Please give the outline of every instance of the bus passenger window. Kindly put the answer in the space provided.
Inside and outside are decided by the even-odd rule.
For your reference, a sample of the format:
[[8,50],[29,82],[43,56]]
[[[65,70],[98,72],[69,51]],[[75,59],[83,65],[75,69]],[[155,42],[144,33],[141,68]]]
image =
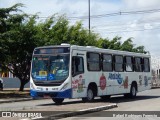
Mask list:
[[102,67],[103,71],[112,71],[113,70],[112,67],[112,55],[106,54],[102,54]]
[[148,58],[144,58],[144,72],[150,72],[149,59]]
[[142,58],[138,57],[135,57],[135,71],[138,72],[142,72]]
[[131,72],[129,71],[133,71],[131,65],[132,64],[126,64],[126,71]]
[[133,63],[132,65],[133,58],[130,56],[126,56],[125,59],[125,64],[126,62],[125,66],[125,70],[128,72],[132,72],[133,70]]
[[101,70],[100,63],[100,54],[98,53],[89,53],[88,51],[87,56],[87,65],[88,71],[100,71]]
[[73,76],[76,75],[80,74],[84,72],[84,68],[83,59],[82,57],[73,57],[72,60],[72,74]]
[[115,64],[114,68],[115,66],[115,71],[120,72],[124,71],[123,70],[123,56],[117,55],[115,55]]

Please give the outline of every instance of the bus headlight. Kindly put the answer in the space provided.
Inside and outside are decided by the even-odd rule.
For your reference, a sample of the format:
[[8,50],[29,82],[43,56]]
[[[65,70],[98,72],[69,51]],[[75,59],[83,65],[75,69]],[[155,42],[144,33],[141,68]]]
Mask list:
[[68,84],[67,82],[65,85],[64,83],[64,85],[61,89],[61,90],[65,90],[67,88]]
[[34,85],[32,84],[34,83],[30,83],[30,87],[31,89],[35,89]]

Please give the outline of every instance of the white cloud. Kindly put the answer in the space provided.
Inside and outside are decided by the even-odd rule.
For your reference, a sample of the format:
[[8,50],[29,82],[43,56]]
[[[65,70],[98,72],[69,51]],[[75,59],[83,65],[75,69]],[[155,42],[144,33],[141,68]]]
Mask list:
[[123,0],[124,4],[127,8],[133,9],[140,8],[138,9],[150,8],[154,8],[152,7],[156,8],[155,7],[159,8],[160,2],[159,0]]
[[20,0],[0,0],[0,8],[6,7],[10,7],[15,4],[20,2]]
[[153,29],[153,27],[148,23],[147,22],[144,26],[144,29]]
[[[107,17],[103,17],[95,19],[91,18],[91,29],[92,27],[95,32],[97,32],[104,37],[108,37],[112,39],[115,35],[121,36],[123,41],[130,37],[134,37],[133,42],[137,45],[144,45],[148,51],[149,50],[152,54],[160,55],[159,51],[160,37],[159,30],[156,28],[160,27],[160,12],[156,12],[156,13],[145,14],[123,15],[113,16]],[[45,17],[52,15],[56,13],[64,14],[65,12],[69,17],[78,16],[87,16],[88,14],[88,0],[32,0],[34,1],[28,0],[0,0],[0,7],[9,7],[15,4],[16,3],[23,3],[27,6],[26,7],[22,9],[29,14],[34,14],[40,12],[39,16],[47,16]],[[132,11],[143,10],[154,9],[159,8],[160,4],[160,0],[116,0],[91,0],[91,15],[95,15],[113,13],[122,11]],[[88,27],[88,19],[84,20],[83,19],[83,23],[86,28]],[[73,24],[76,20],[70,20]],[[143,29],[154,29],[152,30],[144,30],[143,32]],[[129,32],[124,32],[124,31],[128,31]]]

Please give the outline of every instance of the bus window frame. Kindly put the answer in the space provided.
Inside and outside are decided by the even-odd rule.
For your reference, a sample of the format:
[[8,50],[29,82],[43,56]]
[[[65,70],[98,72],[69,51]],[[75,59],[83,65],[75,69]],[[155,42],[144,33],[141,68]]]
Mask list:
[[[132,56],[124,56],[124,70],[127,72],[134,72],[134,57]],[[130,64],[132,65],[132,71],[128,71],[126,68],[127,66],[125,65]],[[127,57],[130,57],[131,59],[131,63],[127,63]]]
[[[72,77],[74,77],[80,74],[83,74],[85,72],[84,67],[84,58],[80,56],[72,56],[72,64],[71,63],[72,67],[72,70],[71,68],[72,72],[70,73],[72,73]],[[79,72],[74,71],[74,65],[76,60],[73,60],[74,58],[77,59],[78,58],[82,58],[82,67],[83,71]],[[75,69],[76,69],[76,68],[75,67]]]
[[[102,71],[108,72],[112,72],[113,70],[113,58],[112,54],[102,53],[101,56],[101,65]],[[111,62],[104,62],[110,64],[111,64],[111,70],[104,70],[103,65],[104,61],[103,63],[104,55],[110,55],[111,57]]]
[[[113,55],[113,59],[114,63],[113,61],[114,67],[114,71],[117,72],[124,72],[124,56],[122,55],[115,55],[117,54]],[[116,64],[122,64],[122,71],[117,71],[115,68]],[[121,56],[122,58],[122,63],[116,63],[116,56]]]
[[[147,57],[143,58],[143,72],[150,72],[150,62],[149,58],[145,58]],[[148,67],[148,71],[145,71],[145,64],[144,60],[147,59],[148,61],[148,65],[147,63]]]
[[[134,70],[135,72],[143,72],[143,58],[141,57],[134,57]],[[139,58],[140,58],[140,62],[141,70],[139,70],[137,71],[136,66],[136,59]],[[138,63],[138,65],[139,65],[139,64]]]
[[[101,71],[101,54],[96,52],[87,52],[86,56],[87,66],[87,70],[90,71],[94,71],[92,72],[97,71]],[[92,54],[98,54],[99,56],[99,70],[90,70],[88,60],[89,53],[90,54],[94,53]]]

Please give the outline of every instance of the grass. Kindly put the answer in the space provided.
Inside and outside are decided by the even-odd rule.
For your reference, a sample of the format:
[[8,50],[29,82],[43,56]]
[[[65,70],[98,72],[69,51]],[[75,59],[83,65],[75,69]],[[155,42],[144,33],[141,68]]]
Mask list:
[[30,97],[30,93],[29,90],[20,91],[16,90],[2,90],[4,91],[0,91],[0,99],[3,98],[19,98]]

